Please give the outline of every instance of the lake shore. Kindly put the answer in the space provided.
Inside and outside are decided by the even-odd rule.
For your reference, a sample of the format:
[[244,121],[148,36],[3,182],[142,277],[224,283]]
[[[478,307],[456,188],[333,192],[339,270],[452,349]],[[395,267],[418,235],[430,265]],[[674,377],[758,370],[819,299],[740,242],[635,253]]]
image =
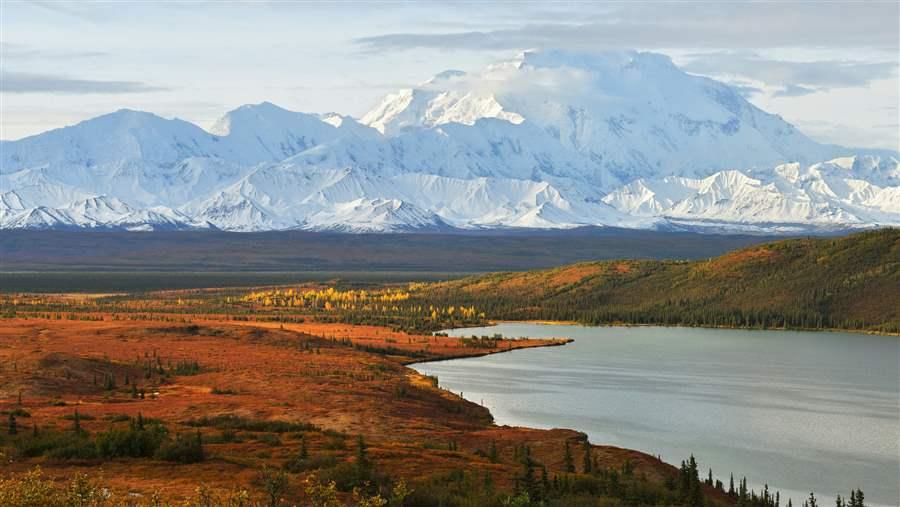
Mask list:
[[[898,354],[898,343],[891,336],[810,332],[781,330],[777,333],[750,330],[649,326],[575,326],[561,331],[559,324],[549,326],[522,322],[504,322],[496,331],[490,327],[457,329],[458,334],[499,332],[508,336],[546,337],[564,334],[575,338],[574,345],[545,352],[422,365],[421,371],[441,378],[441,384],[489,407],[499,423],[540,427],[571,427],[587,433],[592,440],[662,455],[669,462],[688,452],[709,463],[715,473],[748,473],[751,483],[793,492],[795,503],[812,489],[819,495],[845,494],[847,470],[831,465],[828,459],[817,459],[812,467],[801,448],[790,454],[790,441],[802,442],[823,455],[834,453],[870,453],[852,458],[866,474],[855,479],[875,503],[889,505],[885,472],[899,465],[884,450],[896,445],[889,435],[898,429],[882,422],[889,412],[877,417],[864,416],[879,406],[896,407],[896,366],[889,361]],[[875,390],[868,375],[859,377],[852,364],[873,364],[883,373]],[[881,439],[885,443],[873,447],[870,440],[858,441],[859,434]],[[804,470],[818,470],[832,479],[828,482]],[[745,440],[765,429],[763,441]],[[845,431],[851,424],[861,428],[858,433]],[[814,432],[797,431],[803,427],[818,427]],[[843,393],[847,388],[858,394],[849,398]],[[639,412],[639,407],[654,407],[650,413]],[[776,480],[781,477],[794,477],[790,483]],[[757,399],[772,400],[759,408]],[[825,419],[814,416],[821,413],[834,414]],[[754,463],[778,463],[753,468]],[[748,428],[745,421],[759,421]],[[588,408],[604,407],[596,413]]]

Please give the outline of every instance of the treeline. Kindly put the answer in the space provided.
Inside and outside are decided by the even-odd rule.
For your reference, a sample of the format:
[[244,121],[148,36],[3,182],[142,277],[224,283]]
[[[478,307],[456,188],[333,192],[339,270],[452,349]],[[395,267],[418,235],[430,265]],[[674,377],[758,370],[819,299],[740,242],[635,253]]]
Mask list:
[[832,328],[900,333],[900,229],[886,229],[856,234],[838,239],[810,239],[782,241],[738,251],[704,261],[613,261],[579,264],[541,271],[491,274],[431,285],[410,295],[411,305],[423,301],[439,306],[453,305],[474,306],[491,319],[569,320],[593,325],[619,323],[757,328],[819,329]]

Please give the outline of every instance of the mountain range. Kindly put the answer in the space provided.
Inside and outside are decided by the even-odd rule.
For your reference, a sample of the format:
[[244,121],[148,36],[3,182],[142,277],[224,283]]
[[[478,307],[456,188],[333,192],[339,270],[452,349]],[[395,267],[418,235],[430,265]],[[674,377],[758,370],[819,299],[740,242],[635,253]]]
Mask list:
[[390,94],[359,119],[333,113],[311,114],[289,111],[270,103],[243,106],[226,114],[208,130],[185,121],[124,109],[73,125],[14,141],[0,141],[0,229],[140,230],[219,229],[234,231],[303,230],[354,232],[436,231],[450,229],[567,228],[590,225],[636,228],[761,231],[770,232],[900,225],[900,155],[890,150],[855,149],[817,143],[778,116],[755,107],[728,84],[683,72],[665,55],[631,51],[584,53],[552,51],[529,51],[475,73],[448,70],[417,86]]

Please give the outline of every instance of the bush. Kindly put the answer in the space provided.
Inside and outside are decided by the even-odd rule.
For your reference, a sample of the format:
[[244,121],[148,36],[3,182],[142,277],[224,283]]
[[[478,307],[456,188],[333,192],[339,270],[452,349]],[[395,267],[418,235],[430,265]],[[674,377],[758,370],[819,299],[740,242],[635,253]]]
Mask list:
[[194,463],[202,461],[205,458],[202,443],[202,438],[199,431],[193,435],[178,435],[173,439],[164,441],[156,453],[156,458],[167,461],[171,461],[184,464]]
[[59,459],[95,459],[97,455],[96,447],[90,439],[84,436],[78,436],[69,441],[64,445],[50,450],[47,454],[49,457]]
[[167,433],[164,427],[154,425],[147,429],[138,429],[134,428],[124,429],[113,429],[96,434],[95,444],[99,455],[106,458],[119,457],[152,457],[160,447]]
[[282,442],[278,435],[266,433],[256,434],[255,438],[258,442],[266,444],[272,446],[281,446]]
[[319,429],[314,425],[307,423],[294,422],[277,420],[264,420],[250,419],[229,414],[225,414],[209,417],[204,417],[190,421],[187,424],[194,427],[213,427],[221,429],[243,430],[248,431],[281,433],[301,431],[313,431]]
[[[96,454],[91,441],[82,434],[44,430],[36,435],[22,436],[15,441],[16,454],[21,457],[28,458],[46,455],[58,458],[93,458]],[[91,447],[89,452],[86,447]]]
[[332,456],[317,456],[305,458],[301,458],[300,456],[293,458],[284,464],[284,469],[293,473],[297,473],[326,468],[333,468],[336,464],[336,458]]

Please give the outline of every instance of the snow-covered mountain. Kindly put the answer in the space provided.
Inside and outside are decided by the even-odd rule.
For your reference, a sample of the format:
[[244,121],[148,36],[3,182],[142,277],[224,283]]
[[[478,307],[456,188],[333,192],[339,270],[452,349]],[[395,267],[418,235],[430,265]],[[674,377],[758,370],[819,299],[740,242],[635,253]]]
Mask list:
[[391,232],[456,228],[555,228],[595,225],[642,228],[678,226],[771,230],[793,227],[861,227],[900,223],[900,173],[895,152],[850,149],[816,143],[779,117],[756,108],[726,84],[682,72],[664,55],[634,52],[580,53],[534,50],[476,73],[446,71],[414,88],[390,94],[359,120],[333,113],[321,115],[292,112],[269,103],[243,106],[226,114],[208,131],[188,122],[126,109],[21,140],[0,142],[0,228],[92,228],[137,230],[211,228],[240,231],[291,229]]

